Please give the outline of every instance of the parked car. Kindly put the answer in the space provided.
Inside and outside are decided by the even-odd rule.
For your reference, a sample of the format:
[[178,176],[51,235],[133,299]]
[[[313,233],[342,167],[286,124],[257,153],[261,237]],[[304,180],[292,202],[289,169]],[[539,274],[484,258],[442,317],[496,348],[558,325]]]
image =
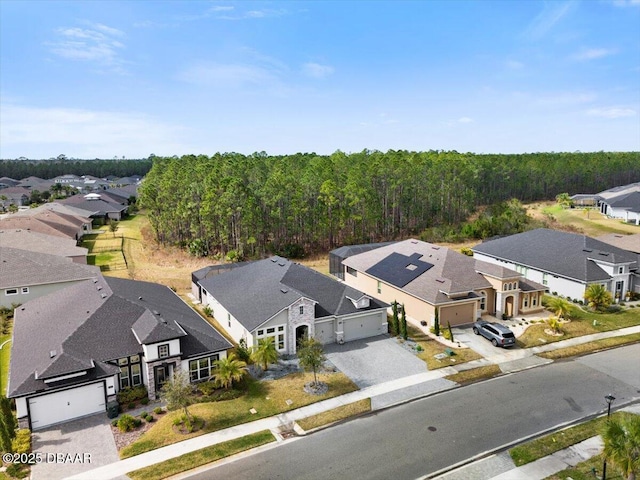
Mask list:
[[473,332],[477,335],[481,335],[491,341],[494,346],[509,347],[515,345],[516,341],[514,333],[508,328],[498,323],[492,323],[478,319],[473,326]]

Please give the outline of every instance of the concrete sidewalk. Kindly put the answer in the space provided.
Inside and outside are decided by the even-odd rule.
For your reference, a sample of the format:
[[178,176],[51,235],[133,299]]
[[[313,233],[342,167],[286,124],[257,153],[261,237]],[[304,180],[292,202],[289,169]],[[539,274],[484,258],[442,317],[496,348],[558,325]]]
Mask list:
[[[291,426],[295,421],[367,398],[372,398],[372,409],[378,409],[449,389],[458,385],[443,378],[458,371],[494,363],[499,365],[508,364],[512,367],[517,367],[519,361],[522,368],[510,368],[510,372],[540,364],[535,358],[546,363],[550,361],[534,357],[536,353],[548,351],[589,342],[600,339],[626,335],[633,333],[640,333],[640,325],[623,329],[580,337],[528,349],[514,350],[497,353],[489,359],[483,359],[461,365],[439,369],[405,377],[369,387],[274,416],[243,424],[183,441],[69,477],[73,480],[105,480],[119,477],[129,472],[223,442],[266,430],[275,431],[284,426]],[[513,477],[504,477],[499,480],[511,479]],[[514,477],[518,478],[534,478],[532,477]],[[462,478],[475,478],[467,476]]]

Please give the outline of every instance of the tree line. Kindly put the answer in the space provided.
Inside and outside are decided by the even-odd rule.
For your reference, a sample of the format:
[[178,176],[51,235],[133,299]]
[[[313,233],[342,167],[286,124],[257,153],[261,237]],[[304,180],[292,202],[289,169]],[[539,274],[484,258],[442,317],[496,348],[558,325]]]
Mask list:
[[246,155],[233,153],[165,158],[157,156],[139,191],[140,201],[148,210],[151,223],[158,241],[188,248],[195,255],[221,254],[234,256],[257,255],[269,251],[295,257],[304,251],[325,250],[339,245],[391,240],[421,233],[427,229],[463,223],[480,205],[490,205],[515,199],[525,202],[552,199],[561,192],[594,193],[614,186],[640,181],[640,152],[553,153],[481,155],[451,151],[366,151],[348,154],[338,151],[328,156],[309,153],[271,157],[265,153]]
[[89,175],[102,178],[112,175],[118,177],[126,177],[136,175],[144,176],[152,167],[152,158],[137,160],[103,160],[99,159],[93,160],[70,160],[66,159],[44,160],[0,160],[0,177],[7,177],[18,180],[33,176],[45,179],[51,179],[65,174],[84,175]]

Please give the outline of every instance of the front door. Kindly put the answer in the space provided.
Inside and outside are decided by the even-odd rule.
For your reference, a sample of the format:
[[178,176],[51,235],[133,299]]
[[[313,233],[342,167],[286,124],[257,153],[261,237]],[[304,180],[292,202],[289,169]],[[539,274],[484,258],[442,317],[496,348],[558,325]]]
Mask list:
[[297,327],[295,331],[296,333],[296,350],[297,350],[302,347],[301,346],[302,341],[306,340],[308,337],[308,326],[306,325],[302,325]]
[[159,399],[160,394],[160,390],[166,381],[167,374],[166,367],[161,365],[154,367],[155,389],[155,393],[156,399]]

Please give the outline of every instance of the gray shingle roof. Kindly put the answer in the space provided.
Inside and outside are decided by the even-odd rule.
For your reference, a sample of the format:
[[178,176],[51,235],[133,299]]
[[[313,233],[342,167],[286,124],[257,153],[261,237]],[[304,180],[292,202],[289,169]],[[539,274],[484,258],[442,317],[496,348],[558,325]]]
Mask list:
[[621,249],[636,253],[640,253],[640,233],[629,235],[625,235],[614,233],[610,233],[597,237],[596,239]]
[[86,257],[88,250],[82,247],[78,247],[75,240],[26,230],[14,229],[0,230],[0,245],[4,247],[8,247],[40,253],[47,253],[65,257]]
[[[249,263],[242,267],[234,269],[228,272],[201,280],[200,285],[222,304],[247,330],[252,331],[267,320],[302,297],[308,298],[316,302],[316,318],[332,315],[340,315],[357,311],[350,300],[345,300],[347,296],[357,299],[364,295],[356,290],[313,270],[280,257],[275,256],[271,258]],[[373,300],[370,308],[379,308],[385,304]]]
[[[433,266],[405,285],[402,290],[432,304],[451,302],[449,295],[461,294],[484,288],[492,288],[491,284],[477,271],[475,259],[449,249],[417,240],[409,239],[344,259],[344,264],[360,272],[364,272],[393,254],[400,254],[406,257],[414,256],[424,262],[433,264]],[[493,276],[501,277],[508,272],[491,269]],[[513,276],[518,276],[516,272],[505,269]]]
[[[183,358],[221,351],[233,346],[208,323],[168,288],[161,285],[122,279],[98,277],[96,281],[88,280],[26,303],[16,311],[10,370],[9,396],[19,396],[42,390],[55,388],[58,384],[45,384],[43,379],[85,370],[90,374],[77,378],[77,383],[118,373],[118,366],[106,363],[127,356],[142,354],[143,349],[133,332],[134,325],[146,333],[149,343],[180,337]],[[160,313],[167,323],[160,322],[154,310]]]
[[98,276],[100,271],[97,267],[76,263],[65,257],[6,247],[0,247],[0,288],[23,287],[83,280]]
[[636,257],[631,253],[587,236],[547,229],[537,229],[506,237],[488,241],[472,248],[474,252],[482,253],[500,259],[568,278],[584,282],[604,281],[610,279],[609,275],[594,262],[598,261],[616,264],[632,263],[632,268],[636,268]]

